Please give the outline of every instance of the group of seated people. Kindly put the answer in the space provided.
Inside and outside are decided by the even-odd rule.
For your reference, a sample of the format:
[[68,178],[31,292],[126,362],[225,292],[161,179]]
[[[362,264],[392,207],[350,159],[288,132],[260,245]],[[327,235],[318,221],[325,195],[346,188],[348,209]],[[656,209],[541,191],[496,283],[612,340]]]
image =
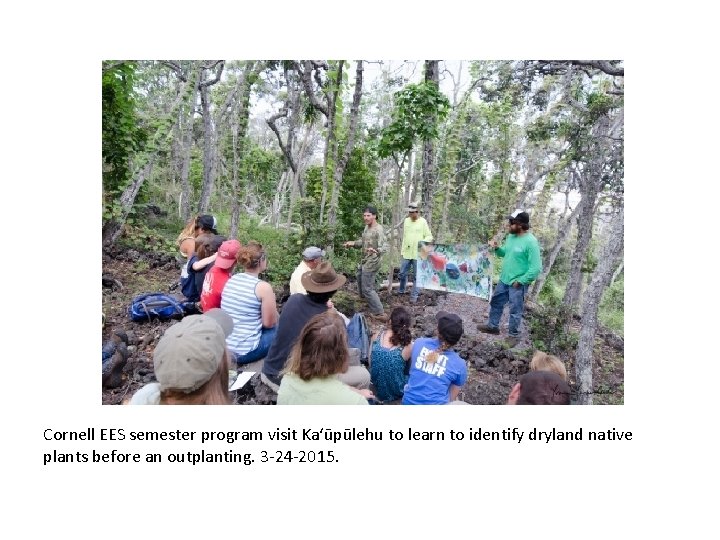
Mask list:
[[[130,404],[226,404],[231,402],[228,389],[228,370],[262,360],[261,381],[277,392],[277,404],[360,404],[392,402],[406,404],[466,404],[458,396],[467,379],[466,363],[453,348],[463,335],[463,320],[456,314],[441,311],[436,315],[437,325],[434,337],[412,338],[410,313],[403,307],[393,309],[387,326],[372,336],[368,370],[360,362],[358,350],[348,347],[347,319],[334,308],[331,298],[346,283],[346,277],[336,272],[321,249],[309,246],[303,253],[303,260],[291,279],[291,294],[279,315],[274,293],[270,285],[258,277],[267,267],[267,256],[261,245],[253,241],[243,246],[236,240],[217,239],[216,222],[212,216],[198,216],[194,221],[195,243],[191,252],[188,241],[179,239],[181,250],[188,258],[180,281],[205,273],[201,284],[194,278],[202,314],[188,315],[165,332],[154,352],[155,375],[158,382],[145,386],[132,397]],[[530,367],[554,376],[543,382],[524,376],[513,389],[507,403],[560,403],[566,397],[569,404],[569,388],[562,376],[545,370],[565,367],[554,357],[536,355]],[[549,397],[536,397],[536,388],[550,388]],[[236,264],[245,271],[231,274]]]

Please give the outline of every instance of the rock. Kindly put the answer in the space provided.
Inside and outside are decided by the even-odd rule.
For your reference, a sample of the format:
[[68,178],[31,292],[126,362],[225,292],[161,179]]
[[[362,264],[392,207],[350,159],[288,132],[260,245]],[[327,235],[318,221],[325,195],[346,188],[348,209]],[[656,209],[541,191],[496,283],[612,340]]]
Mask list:
[[123,343],[126,345],[129,343],[128,336],[124,329],[120,328],[115,328],[112,332],[111,339],[117,343]]
[[118,345],[118,349],[112,357],[103,365],[102,374],[102,387],[105,389],[110,389],[119,387],[122,383],[122,372],[127,360],[127,350],[124,355],[119,346]]
[[133,331],[131,330],[126,332],[127,340],[128,345],[137,345],[138,341],[137,334]]

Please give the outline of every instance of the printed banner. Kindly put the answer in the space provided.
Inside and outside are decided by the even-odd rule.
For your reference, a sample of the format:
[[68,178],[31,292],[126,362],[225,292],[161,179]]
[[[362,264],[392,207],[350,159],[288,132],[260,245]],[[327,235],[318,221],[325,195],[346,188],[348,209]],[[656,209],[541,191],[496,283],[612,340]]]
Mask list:
[[419,242],[417,262],[417,279],[419,287],[434,290],[468,294],[490,300],[492,292],[492,265],[489,257],[488,246],[484,244],[435,244],[423,242]]

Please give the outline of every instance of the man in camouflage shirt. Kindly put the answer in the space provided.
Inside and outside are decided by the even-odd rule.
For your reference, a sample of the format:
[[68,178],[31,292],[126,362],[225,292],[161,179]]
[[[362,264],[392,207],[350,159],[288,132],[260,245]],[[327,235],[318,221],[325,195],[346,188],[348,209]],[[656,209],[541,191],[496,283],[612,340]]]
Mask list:
[[361,238],[357,240],[344,242],[344,247],[358,247],[362,249],[361,265],[358,271],[358,281],[360,296],[365,298],[368,304],[371,318],[385,322],[389,319],[384,313],[382,304],[375,288],[375,279],[381,263],[381,256],[387,251],[384,229],[377,221],[377,209],[372,206],[367,206],[364,210],[363,218],[366,225]]

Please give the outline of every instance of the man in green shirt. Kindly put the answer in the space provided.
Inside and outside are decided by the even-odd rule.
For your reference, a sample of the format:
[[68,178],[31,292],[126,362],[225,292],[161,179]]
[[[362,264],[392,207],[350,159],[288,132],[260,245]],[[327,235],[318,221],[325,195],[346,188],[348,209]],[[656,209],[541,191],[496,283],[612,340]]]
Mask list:
[[499,334],[499,324],[505,304],[510,303],[509,328],[509,335],[508,344],[512,347],[518,344],[520,327],[524,308],[524,296],[530,283],[540,274],[542,267],[539,244],[535,236],[529,232],[530,222],[528,213],[517,210],[509,218],[509,234],[500,248],[494,239],[488,243],[497,256],[504,258],[500,279],[493,293],[490,304],[490,311],[487,324],[477,326],[480,331],[492,334]]
[[381,257],[387,250],[384,228],[377,221],[377,209],[372,206],[367,206],[364,210],[363,216],[365,227],[360,240],[344,242],[344,247],[357,247],[362,249],[361,265],[358,271],[358,285],[360,296],[365,298],[368,304],[371,317],[379,321],[386,322],[390,319],[384,312],[382,304],[375,288],[376,275],[380,267]]
[[429,227],[426,221],[423,217],[419,217],[418,203],[412,201],[408,206],[408,217],[404,219],[401,258],[402,258],[399,276],[399,287],[398,294],[404,294],[405,292],[408,274],[411,269],[413,274],[414,284],[411,292],[410,299],[410,303],[416,303],[419,293],[419,289],[417,285],[417,261],[418,241],[432,242],[433,237]]

